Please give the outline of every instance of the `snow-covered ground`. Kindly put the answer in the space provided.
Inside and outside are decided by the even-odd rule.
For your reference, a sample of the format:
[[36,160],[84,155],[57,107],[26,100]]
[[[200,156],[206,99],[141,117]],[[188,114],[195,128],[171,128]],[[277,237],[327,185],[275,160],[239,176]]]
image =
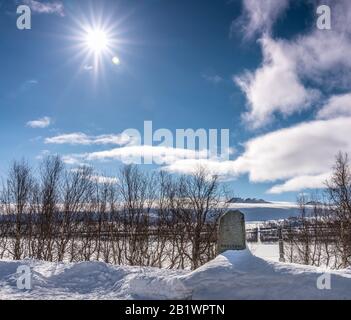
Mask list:
[[[192,272],[150,268],[114,266],[99,262],[87,262],[70,264],[41,262],[28,260],[18,262],[8,261],[0,261],[0,299],[192,299],[196,300],[203,299],[351,299],[351,269],[347,270],[331,272],[331,290],[318,290],[317,285],[317,279],[326,271],[319,268],[280,263],[275,261],[262,259],[252,254],[250,250],[243,251],[228,251],[207,264]],[[33,275],[32,290],[26,292],[17,289],[16,282],[17,276],[16,272],[19,265],[26,265],[31,267]]]
[[276,261],[277,263],[279,260],[279,245],[278,243],[274,243],[270,244],[271,243],[266,244],[254,243],[249,243],[248,246],[253,255],[263,259]]

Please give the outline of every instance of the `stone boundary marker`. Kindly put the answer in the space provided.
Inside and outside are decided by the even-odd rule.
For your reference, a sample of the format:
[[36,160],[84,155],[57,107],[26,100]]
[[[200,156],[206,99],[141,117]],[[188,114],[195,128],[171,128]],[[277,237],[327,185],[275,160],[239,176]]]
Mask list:
[[245,217],[243,213],[239,211],[229,211],[223,214],[219,220],[218,235],[217,250],[217,254],[220,254],[228,250],[246,250],[246,242],[245,221]]

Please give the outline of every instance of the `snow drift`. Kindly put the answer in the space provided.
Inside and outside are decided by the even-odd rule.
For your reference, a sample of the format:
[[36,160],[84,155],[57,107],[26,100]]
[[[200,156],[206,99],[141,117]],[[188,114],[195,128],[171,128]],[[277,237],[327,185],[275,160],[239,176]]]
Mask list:
[[[335,271],[331,272],[331,290],[318,290],[317,285],[317,279],[326,271],[318,268],[289,264],[284,264],[272,261],[264,260],[255,256],[248,250],[242,251],[228,251],[193,272],[152,268],[113,266],[100,262],[66,263],[52,263],[29,260],[15,262],[11,261],[0,261],[0,299],[195,299],[311,299],[351,299],[351,270]],[[19,265],[30,266],[33,274],[32,281],[33,285],[31,291],[22,291],[17,289],[16,282],[18,276],[16,272]]]

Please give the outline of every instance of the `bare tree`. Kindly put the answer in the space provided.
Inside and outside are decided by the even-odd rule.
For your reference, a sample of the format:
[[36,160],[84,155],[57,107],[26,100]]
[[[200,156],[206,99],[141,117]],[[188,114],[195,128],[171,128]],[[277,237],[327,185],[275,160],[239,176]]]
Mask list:
[[149,246],[148,229],[149,229],[150,215],[151,210],[155,201],[155,195],[154,176],[141,172],[137,166],[129,165],[121,169],[119,180],[119,191],[121,195],[121,200],[123,204],[123,212],[124,232],[128,239],[128,243],[125,247],[125,259],[132,265],[144,265]]
[[351,262],[351,173],[348,155],[340,152],[337,156],[332,176],[328,182],[327,180],[327,189],[329,197],[329,209],[331,213],[331,222],[339,236],[339,240],[337,243],[337,249],[341,257],[340,267],[345,267],[349,266]]
[[33,181],[31,170],[27,162],[23,160],[19,162],[15,161],[10,168],[7,179],[3,187],[1,200],[9,219],[14,219],[13,229],[9,231],[12,237],[13,235],[13,241],[8,242],[8,250],[14,260],[19,260],[24,257],[25,249],[25,238],[27,231],[28,224],[27,215],[30,210],[31,193],[32,189]]
[[59,230],[58,235],[56,238],[58,254],[58,261],[62,261],[65,257],[65,253],[69,252],[69,259],[71,262],[76,260],[77,252],[77,245],[76,240],[80,224],[93,190],[93,169],[89,167],[82,167],[76,170],[71,170],[65,173],[62,194],[63,199],[62,204],[61,214],[58,220],[58,224]]
[[217,222],[221,215],[225,211],[228,202],[226,195],[220,187],[218,176],[212,175],[203,167],[199,167],[194,174],[187,176],[182,176],[179,181],[176,205],[176,209],[191,243],[191,250],[189,253],[187,248],[182,248],[186,256],[190,259],[193,270],[203,263],[204,259],[209,260],[207,253],[211,252],[211,245],[213,248],[214,241],[217,230]]
[[59,156],[48,156],[41,162],[40,169],[40,180],[37,211],[38,217],[38,232],[37,249],[34,257],[38,259],[43,259],[47,261],[53,261],[54,257],[54,247],[56,234],[58,230],[55,229],[58,216],[60,211],[62,179],[64,168],[63,163]]
[[331,177],[326,183],[325,197],[321,201],[318,197],[308,200],[303,196],[299,200],[301,215],[294,222],[296,226],[287,228],[288,255],[291,262],[294,262],[319,266],[323,265],[332,267],[336,269],[349,267],[351,263],[351,172],[348,157],[348,155],[340,152],[337,156]]

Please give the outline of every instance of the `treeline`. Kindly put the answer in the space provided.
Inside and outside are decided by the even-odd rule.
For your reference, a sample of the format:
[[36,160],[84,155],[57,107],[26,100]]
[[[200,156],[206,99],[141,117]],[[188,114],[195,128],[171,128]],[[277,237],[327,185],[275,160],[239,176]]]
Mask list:
[[1,200],[0,225],[0,258],[8,258],[16,260],[30,258],[48,261],[103,261],[108,263],[175,268],[196,268],[215,257],[216,227],[218,219],[225,209],[225,199],[226,194],[217,177],[209,174],[201,167],[192,175],[176,176],[163,172],[146,173],[133,165],[123,166],[115,180],[97,176],[91,167],[83,167],[74,170],[66,168],[59,156],[50,156],[45,158],[35,172],[24,160],[14,162],[3,180],[0,196]]
[[321,194],[310,197],[303,196],[299,197],[299,202],[301,214],[298,218],[291,219],[284,223],[285,256],[287,261],[309,265],[320,266],[327,266],[336,269],[346,268],[351,266],[351,173],[349,159],[347,154],[339,153],[336,158],[336,160],[331,177],[325,184],[326,188]]

